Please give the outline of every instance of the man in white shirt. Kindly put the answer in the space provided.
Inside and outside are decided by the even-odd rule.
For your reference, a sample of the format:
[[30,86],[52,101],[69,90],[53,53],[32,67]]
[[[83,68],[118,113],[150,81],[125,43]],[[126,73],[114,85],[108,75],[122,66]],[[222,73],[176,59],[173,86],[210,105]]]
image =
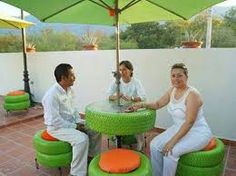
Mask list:
[[[65,141],[71,144],[73,152],[70,174],[77,176],[86,176],[87,172],[87,163],[88,155],[91,157],[100,152],[101,146],[101,135],[97,133],[90,130],[84,126],[85,120],[81,118],[79,112],[76,107],[74,101],[74,93],[70,86],[73,86],[75,79],[72,66],[68,64],[60,64],[55,68],[54,75],[57,81],[46,93],[43,98],[42,102],[44,109],[44,118],[48,133],[54,137],[62,141]],[[89,138],[91,143],[89,146]]]

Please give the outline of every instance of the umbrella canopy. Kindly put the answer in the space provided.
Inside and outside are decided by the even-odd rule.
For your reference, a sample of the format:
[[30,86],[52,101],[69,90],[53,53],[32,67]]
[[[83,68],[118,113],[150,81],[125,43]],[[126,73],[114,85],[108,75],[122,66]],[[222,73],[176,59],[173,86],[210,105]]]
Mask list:
[[[47,22],[72,23],[95,24],[112,25],[116,27],[116,72],[115,74],[117,86],[117,94],[120,98],[120,88],[119,59],[120,42],[119,41],[119,24],[128,24],[146,22],[166,20],[188,19],[194,15],[207,8],[217,3],[225,1],[223,0],[65,0],[34,0],[33,3],[29,3],[29,0],[0,0],[2,1],[22,9],[30,13],[38,18],[42,21]],[[118,105],[120,105],[120,100],[118,97]]]
[[115,19],[113,15],[113,10],[118,9],[119,17],[119,24],[127,24],[154,21],[166,20],[187,19],[191,18],[192,16],[209,7],[215,4],[224,1],[222,0],[66,0],[68,1],[60,0],[34,0],[33,4],[26,0],[0,0],[6,3],[10,4],[23,9],[28,12],[37,17],[42,21],[49,22],[72,23],[92,24],[115,25]]
[[19,19],[14,17],[8,16],[4,14],[0,14],[0,28],[18,29],[29,27],[29,26],[33,25],[33,23]]

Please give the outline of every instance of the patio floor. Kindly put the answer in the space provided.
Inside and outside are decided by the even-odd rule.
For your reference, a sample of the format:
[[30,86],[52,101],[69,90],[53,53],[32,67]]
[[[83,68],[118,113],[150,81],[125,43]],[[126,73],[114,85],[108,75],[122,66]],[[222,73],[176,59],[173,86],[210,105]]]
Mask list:
[[[38,170],[35,168],[34,157],[34,152],[32,144],[32,138],[36,131],[46,128],[44,127],[42,115],[43,112],[41,106],[37,106],[32,108],[27,112],[10,113],[6,118],[6,114],[2,108],[2,100],[0,96],[0,160],[0,176],[55,176],[59,175],[59,171],[56,169],[51,169],[45,168],[41,166]],[[224,171],[223,176],[236,176],[236,146],[226,146],[225,157],[225,167]],[[148,144],[153,137],[158,134],[154,129],[146,134],[147,138]],[[103,139],[103,150],[107,150],[106,136]],[[63,175],[66,176],[69,172],[69,168],[63,168]],[[149,145],[145,151],[149,156]]]

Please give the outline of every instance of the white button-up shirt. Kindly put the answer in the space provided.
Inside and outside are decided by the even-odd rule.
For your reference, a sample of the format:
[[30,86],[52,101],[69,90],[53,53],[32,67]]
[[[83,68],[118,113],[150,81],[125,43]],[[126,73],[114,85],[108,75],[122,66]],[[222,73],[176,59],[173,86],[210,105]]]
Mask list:
[[58,83],[55,83],[46,93],[43,98],[42,102],[44,109],[44,123],[48,126],[52,126],[58,128],[75,128],[77,127],[76,123],[80,123],[84,124],[85,120],[81,119],[79,113],[79,112],[76,107],[74,101],[74,94],[71,88],[68,88],[66,92]]

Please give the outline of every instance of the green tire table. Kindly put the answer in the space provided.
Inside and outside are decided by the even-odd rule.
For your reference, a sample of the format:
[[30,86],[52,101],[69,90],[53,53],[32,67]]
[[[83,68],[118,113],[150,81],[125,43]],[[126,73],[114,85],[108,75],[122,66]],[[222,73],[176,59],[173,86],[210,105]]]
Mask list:
[[[155,123],[156,116],[156,112],[155,110],[145,109],[141,109],[136,112],[129,113],[125,113],[124,111],[127,107],[131,105],[130,103],[123,104],[119,106],[118,107],[117,102],[110,101],[108,100],[103,100],[105,101],[101,101],[95,102],[86,106],[85,115],[86,113],[86,122],[89,128],[90,128],[94,130],[103,134],[120,136],[127,135],[141,134],[153,128]],[[119,138],[118,139],[118,147],[121,146]]]

